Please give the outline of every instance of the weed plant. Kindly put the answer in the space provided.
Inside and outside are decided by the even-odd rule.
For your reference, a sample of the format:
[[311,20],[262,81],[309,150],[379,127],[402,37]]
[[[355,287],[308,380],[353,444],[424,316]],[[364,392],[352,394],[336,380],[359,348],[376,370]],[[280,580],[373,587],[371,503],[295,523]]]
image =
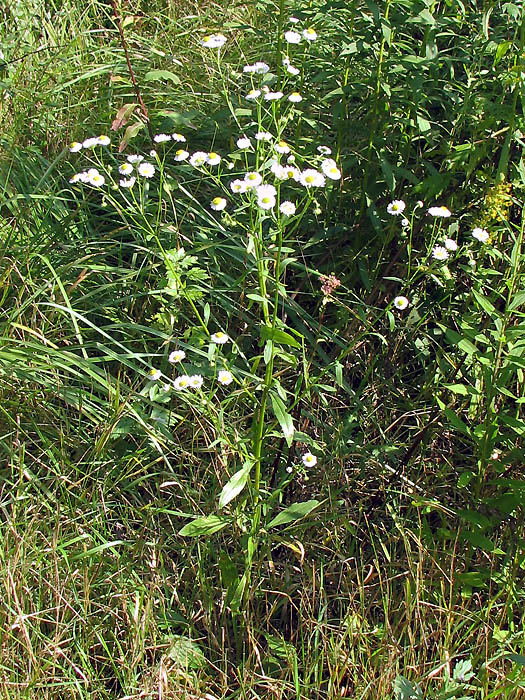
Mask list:
[[0,688],[3,698],[93,699],[180,698],[514,699],[524,696],[523,390],[525,379],[523,162],[525,13],[521,4],[405,0],[242,4],[122,3],[11,2],[0,11],[2,39],[0,59],[2,316],[0,322],[1,531]]

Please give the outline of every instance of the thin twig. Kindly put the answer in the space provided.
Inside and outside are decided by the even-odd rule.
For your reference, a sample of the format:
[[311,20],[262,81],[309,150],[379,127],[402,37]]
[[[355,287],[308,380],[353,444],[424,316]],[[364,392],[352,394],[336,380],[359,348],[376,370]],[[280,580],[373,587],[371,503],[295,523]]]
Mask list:
[[143,114],[152,144],[154,145],[154,137],[147,109],[143,100],[130,60],[127,45],[124,34],[121,19],[118,10],[116,0],[111,0],[115,19],[119,32],[122,47],[124,51],[129,73],[135,90],[135,92]]

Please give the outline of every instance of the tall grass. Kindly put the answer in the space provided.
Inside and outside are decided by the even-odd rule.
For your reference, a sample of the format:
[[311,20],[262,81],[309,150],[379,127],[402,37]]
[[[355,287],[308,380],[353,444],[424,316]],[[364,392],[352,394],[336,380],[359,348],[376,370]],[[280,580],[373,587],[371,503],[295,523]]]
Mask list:
[[[396,698],[520,698],[523,694],[523,377],[524,231],[521,138],[525,13],[518,4],[371,2],[201,4],[17,3],[2,8],[0,230],[2,293],[0,368],[1,527],[0,686],[4,698]],[[255,171],[276,191],[234,194],[229,183]],[[134,152],[155,168],[152,177],[117,172]],[[178,150],[220,154],[218,165],[174,159]],[[112,143],[70,151],[69,142],[109,134]],[[317,40],[289,43],[284,32],[316,30]],[[74,176],[95,167],[106,181],[99,187]],[[304,179],[307,168],[326,173],[324,186],[314,187]],[[221,33],[227,41],[220,49],[203,46],[203,37]],[[152,140],[151,135],[180,132],[187,142]],[[279,178],[272,157],[303,182]],[[258,60],[269,65],[266,74],[242,70]],[[236,144],[243,134],[251,139],[250,150]],[[282,98],[266,101],[264,91],[284,93]],[[253,138],[260,131],[271,132],[270,142]],[[262,91],[256,100],[245,99],[250,88]],[[137,179],[131,188],[118,184],[130,175]],[[286,199],[297,208],[280,211]],[[296,90],[302,102],[286,100]]]

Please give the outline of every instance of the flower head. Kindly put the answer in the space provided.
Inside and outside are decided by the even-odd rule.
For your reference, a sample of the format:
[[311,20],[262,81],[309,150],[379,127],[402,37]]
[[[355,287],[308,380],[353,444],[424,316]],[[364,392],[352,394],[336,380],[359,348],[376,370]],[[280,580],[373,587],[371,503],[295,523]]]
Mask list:
[[189,152],[183,149],[178,149],[175,153],[174,160],[177,162],[181,162],[185,160],[189,157]]
[[251,141],[248,137],[242,136],[236,142],[237,147],[240,149],[246,149],[251,148]]
[[445,238],[444,243],[445,248],[449,251],[455,252],[458,248],[458,245],[456,241],[452,239],[448,238]]
[[272,185],[260,185],[256,187],[257,199],[257,203],[259,207],[266,210],[270,209],[274,207],[276,203],[276,188]]
[[225,333],[222,331],[217,331],[217,332],[211,335],[211,341],[216,344],[224,344],[229,342],[229,336]]
[[208,165],[215,165],[219,164],[221,160],[221,156],[218,154],[214,152],[210,152],[207,156],[207,157],[206,161]]
[[396,296],[393,301],[393,305],[396,309],[401,310],[402,310],[406,309],[409,305],[409,300],[404,296]]
[[106,146],[110,145],[111,141],[109,137],[106,135],[101,135],[97,137],[97,144],[99,145]]
[[171,135],[171,139],[176,142],[186,143],[186,137],[179,133],[172,133]]
[[333,180],[337,180],[341,178],[341,172],[337,166],[336,162],[332,159],[324,159],[321,165],[321,168],[325,176]]
[[296,213],[296,208],[295,204],[289,201],[283,201],[280,206],[279,209],[282,214],[286,216],[292,216]]
[[270,70],[268,65],[263,62],[259,61],[254,64],[244,66],[243,72],[248,73],[254,73],[264,75]]
[[405,211],[406,205],[403,200],[393,200],[387,207],[387,213],[391,215],[396,216],[400,215]]
[[325,177],[318,171],[314,169],[305,169],[301,174],[300,178],[300,182],[303,186],[307,188],[316,187],[323,187],[325,184]]
[[247,189],[247,185],[245,181],[238,179],[234,179],[236,180],[231,181],[229,186],[232,192],[239,194],[245,193]]
[[435,246],[432,251],[432,257],[437,260],[439,261],[443,261],[447,259],[449,257],[449,253],[445,247],[441,246]]
[[139,163],[143,161],[144,160],[144,156],[135,154],[131,154],[127,156],[127,161],[130,163]]
[[262,176],[256,171],[246,172],[244,179],[247,188],[253,188],[259,186],[262,182]]
[[317,147],[317,151],[322,155],[331,155],[332,151],[331,148],[325,145],[321,145]]
[[283,93],[279,91],[275,92],[270,91],[265,93],[264,98],[264,99],[268,101],[272,101],[280,99],[283,97]]
[[274,147],[277,152],[281,154],[289,154],[290,152],[290,148],[288,144],[284,141],[282,140],[277,143]]
[[162,375],[161,371],[157,369],[153,368],[148,371],[148,375],[151,380],[156,381],[160,379]]
[[220,34],[214,34],[205,36],[201,41],[201,46],[208,48],[220,48],[226,43],[227,39],[225,36],[219,33]]
[[318,460],[316,456],[309,452],[308,452],[303,455],[302,460],[304,466],[308,467],[312,467],[316,465]]
[[82,143],[78,142],[72,142],[70,145],[69,149],[71,153],[77,152],[81,150],[83,146]]
[[299,75],[300,71],[299,69],[288,63],[287,63],[285,67],[286,72],[291,75],[295,76]]
[[200,389],[203,383],[203,378],[201,375],[195,374],[197,375],[192,375],[189,377],[189,381],[191,388],[196,389]]
[[293,92],[289,95],[288,100],[293,103],[298,103],[302,101],[303,99],[299,92]]
[[226,199],[225,199],[221,197],[216,197],[210,202],[210,206],[213,210],[217,211],[221,211],[225,208],[227,203]]
[[301,36],[298,32],[290,30],[286,32],[285,31],[284,37],[287,42],[293,44],[299,44],[301,41]]
[[158,143],[162,143],[166,142],[171,141],[171,136],[166,134],[158,134],[154,136],[154,142]]
[[138,174],[146,178],[152,178],[155,173],[155,167],[153,164],[146,162],[141,162],[138,167]]
[[227,370],[220,370],[217,376],[217,380],[220,384],[225,386],[230,384],[233,380],[233,376],[231,372]]
[[316,40],[318,35],[317,34],[313,28],[307,28],[302,33],[304,38],[308,41],[314,41]]
[[197,151],[191,155],[189,161],[191,165],[195,167],[199,167],[205,165],[208,157],[208,153],[199,151]]
[[175,350],[170,353],[168,360],[171,363],[176,363],[180,362],[185,359],[186,355],[186,353],[182,350]]
[[405,228],[409,226],[410,224],[409,220],[407,218],[403,218],[401,221],[401,225]]
[[118,167],[118,172],[123,175],[127,175],[132,173],[133,171],[133,166],[131,163],[127,162],[122,164]]
[[484,229],[477,227],[473,229],[472,234],[473,237],[482,243],[487,244],[490,240],[490,234]]
[[261,91],[257,89],[251,89],[246,95],[246,99],[250,100],[254,100],[261,96]]
[[90,173],[88,183],[95,187],[100,187],[104,185],[105,183],[105,179],[100,173],[96,172],[91,174]]
[[97,145],[99,145],[98,142],[98,137],[90,137],[82,142],[82,147],[85,149],[93,148]]
[[187,375],[180,375],[173,381],[173,386],[176,391],[182,391],[190,387],[190,377]]
[[443,206],[435,206],[437,207],[432,207],[428,209],[428,214],[435,217],[447,218],[451,216],[451,212],[447,207]]
[[270,132],[260,131],[255,134],[255,139],[258,141],[271,141],[273,137],[271,133]]
[[136,181],[136,179],[134,176],[130,178],[124,178],[120,179],[119,183],[120,187],[125,188],[132,188]]

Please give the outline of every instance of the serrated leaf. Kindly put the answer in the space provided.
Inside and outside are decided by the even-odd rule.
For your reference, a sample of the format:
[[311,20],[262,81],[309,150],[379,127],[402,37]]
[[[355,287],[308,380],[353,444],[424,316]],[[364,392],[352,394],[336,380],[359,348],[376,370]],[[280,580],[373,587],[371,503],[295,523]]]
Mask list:
[[230,520],[227,518],[215,515],[210,515],[208,516],[200,517],[187,524],[179,531],[178,535],[193,537],[212,534],[219,531],[229,524]]
[[292,443],[294,431],[294,428],[292,416],[287,412],[285,404],[277,394],[272,392],[271,395],[272,406],[276,417],[279,423],[288,446],[290,447]]
[[246,485],[253,463],[252,461],[247,461],[240,470],[235,473],[224,486],[219,497],[219,507],[223,508],[237,496],[240,494]]
[[319,505],[319,501],[314,499],[309,501],[293,504],[280,513],[268,523],[268,528],[290,523],[300,519],[307,515]]
[[175,74],[170,71],[166,70],[151,70],[144,76],[144,80],[149,81],[164,80],[169,80],[174,83],[172,84],[179,85],[181,82],[180,78]]
[[195,670],[202,669],[206,664],[206,659],[201,649],[194,641],[187,637],[177,635],[170,638],[170,645],[166,653],[169,658],[173,660],[178,667],[185,669],[191,669]]

